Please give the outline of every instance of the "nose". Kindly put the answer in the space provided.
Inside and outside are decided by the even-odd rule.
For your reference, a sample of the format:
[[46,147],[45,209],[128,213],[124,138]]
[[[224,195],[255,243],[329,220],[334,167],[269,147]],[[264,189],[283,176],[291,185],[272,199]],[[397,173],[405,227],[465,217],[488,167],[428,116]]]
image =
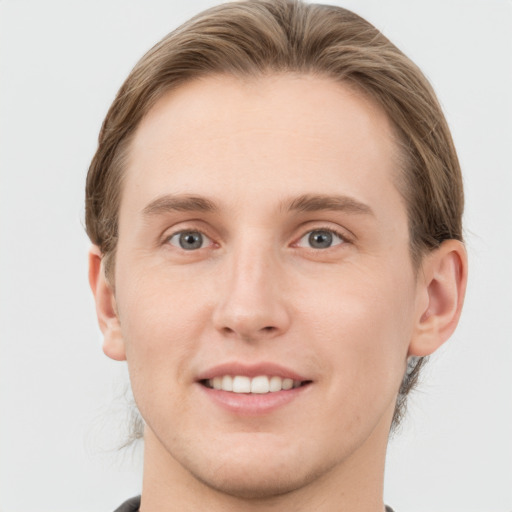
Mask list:
[[214,327],[224,335],[249,341],[275,338],[288,330],[290,323],[290,316],[286,299],[286,285],[282,266],[276,257],[272,255],[271,251],[262,249],[254,251],[251,246],[246,249],[235,252],[225,261],[224,271],[220,276],[222,283],[220,287],[220,298],[216,305],[213,315]]

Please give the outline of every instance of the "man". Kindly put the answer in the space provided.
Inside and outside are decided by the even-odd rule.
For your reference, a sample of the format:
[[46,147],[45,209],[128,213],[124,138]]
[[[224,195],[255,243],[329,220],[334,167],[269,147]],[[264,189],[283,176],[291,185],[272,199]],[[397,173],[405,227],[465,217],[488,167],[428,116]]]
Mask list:
[[90,254],[90,279],[107,356],[127,361],[135,400],[146,425],[143,495],[118,510],[204,510],[383,511],[383,477],[387,440],[391,426],[398,423],[424,357],[434,352],[455,330],[463,302],[468,267],[461,232],[463,201],[460,169],[447,126],[430,86],[418,69],[370,24],[343,8],[264,0],[226,4],[201,14],[164,39],[143,58],[128,77],[107,115],[88,177],[86,203],[87,231],[94,245]]

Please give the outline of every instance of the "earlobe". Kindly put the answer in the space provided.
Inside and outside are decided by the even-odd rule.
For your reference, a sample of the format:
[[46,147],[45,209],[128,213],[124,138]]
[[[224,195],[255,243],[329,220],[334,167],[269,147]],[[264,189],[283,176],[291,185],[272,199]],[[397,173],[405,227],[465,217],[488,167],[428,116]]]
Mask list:
[[445,240],[439,248],[424,257],[418,280],[419,305],[413,337],[409,346],[409,356],[426,356],[431,354],[449,338],[457,326],[461,312],[467,283],[467,256],[463,243],[457,240]]
[[105,276],[103,260],[101,251],[97,246],[93,245],[89,252],[89,283],[95,300],[98,323],[104,337],[103,348],[104,353],[112,359],[120,361],[126,360],[126,356],[123,338],[122,337],[114,293]]

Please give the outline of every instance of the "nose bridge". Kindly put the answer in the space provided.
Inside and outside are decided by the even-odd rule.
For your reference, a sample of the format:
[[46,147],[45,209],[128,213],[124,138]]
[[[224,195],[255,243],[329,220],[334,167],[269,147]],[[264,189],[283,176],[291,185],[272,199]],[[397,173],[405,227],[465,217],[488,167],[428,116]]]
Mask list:
[[269,244],[255,244],[253,240],[246,239],[233,252],[231,256],[231,273],[230,278],[232,287],[242,293],[248,292],[249,297],[256,297],[257,292],[266,292],[272,273],[276,271],[276,263],[272,253],[272,249]]
[[214,321],[218,329],[225,333],[235,334],[243,338],[250,339],[275,335],[287,329],[289,321],[286,305],[284,300],[283,273],[280,261],[270,243],[246,237],[230,249],[224,263],[221,296],[218,302],[214,317]]

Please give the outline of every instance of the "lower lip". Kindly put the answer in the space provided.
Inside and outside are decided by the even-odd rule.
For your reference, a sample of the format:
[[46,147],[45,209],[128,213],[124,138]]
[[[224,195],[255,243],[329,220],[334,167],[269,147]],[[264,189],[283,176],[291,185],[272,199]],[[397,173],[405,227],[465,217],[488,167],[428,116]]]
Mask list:
[[310,383],[293,389],[261,394],[237,393],[213,389],[198,383],[198,385],[209,399],[216,404],[234,414],[253,416],[267,414],[288,404],[301,396],[311,387]]

